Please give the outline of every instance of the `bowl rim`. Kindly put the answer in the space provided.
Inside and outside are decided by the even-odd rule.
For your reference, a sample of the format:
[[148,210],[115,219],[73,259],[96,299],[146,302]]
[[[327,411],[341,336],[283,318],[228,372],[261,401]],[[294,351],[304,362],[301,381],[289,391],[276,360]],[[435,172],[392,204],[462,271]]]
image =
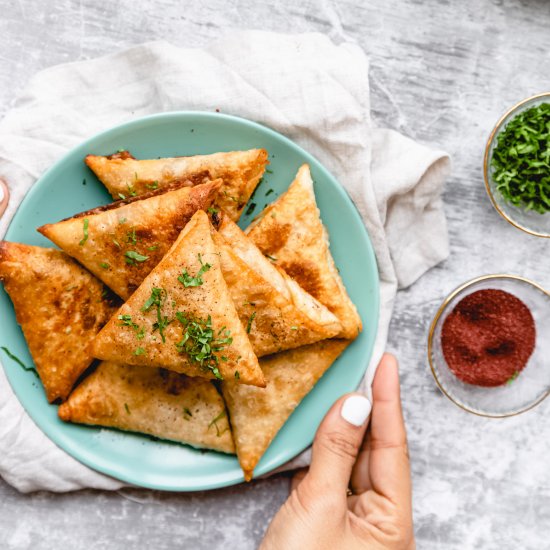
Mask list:
[[521,230],[531,235],[544,238],[550,238],[550,233],[544,233],[535,231],[527,228],[515,221],[514,219],[501,209],[496,200],[490,187],[489,180],[489,152],[492,144],[503,123],[511,114],[524,105],[532,101],[545,97],[550,98],[550,90],[530,96],[518,102],[508,109],[498,120],[491,132],[487,140],[484,153],[483,168],[483,174],[486,191],[495,210],[509,223],[516,228]]
[[529,284],[545,294],[550,298],[550,292],[537,283],[525,277],[517,275],[501,273],[496,273],[480,276],[469,280],[460,285],[448,294],[439,307],[433,318],[429,328],[427,352],[430,369],[436,383],[441,392],[453,403],[463,410],[478,416],[488,418],[504,418],[516,416],[532,409],[538,405],[550,395],[550,388],[536,400],[525,407],[509,413],[491,413],[481,412],[467,406],[450,394],[439,380],[433,360],[433,341],[436,327],[439,320],[451,301],[461,292],[477,283],[487,280],[498,279],[509,279]]

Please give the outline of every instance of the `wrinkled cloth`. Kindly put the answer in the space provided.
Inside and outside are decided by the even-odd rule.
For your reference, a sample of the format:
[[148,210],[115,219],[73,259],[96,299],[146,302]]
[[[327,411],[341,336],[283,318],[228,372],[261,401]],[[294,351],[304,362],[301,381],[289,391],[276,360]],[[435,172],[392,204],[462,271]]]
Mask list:
[[[84,139],[115,125],[153,113],[178,110],[215,110],[255,120],[291,138],[319,159],[339,180],[357,205],[375,249],[380,277],[381,309],[375,350],[360,389],[368,393],[378,361],[384,350],[396,290],[409,285],[448,255],[448,236],[440,195],[450,165],[447,154],[421,145],[391,130],[374,128],[371,121],[367,56],[358,46],[350,43],[334,44],[322,34],[286,35],[257,31],[231,33],[202,49],[182,49],[163,42],[153,42],[97,59],[52,67],[37,74],[0,123],[0,175],[8,181],[12,199],[0,223],[0,237],[5,233],[11,218],[28,190],[46,169]],[[38,490],[69,491],[87,487],[115,490],[124,484],[92,470],[76,461],[50,441],[25,413],[0,368],[0,475],[22,493]],[[290,468],[306,464],[310,458],[307,451],[285,466]]]

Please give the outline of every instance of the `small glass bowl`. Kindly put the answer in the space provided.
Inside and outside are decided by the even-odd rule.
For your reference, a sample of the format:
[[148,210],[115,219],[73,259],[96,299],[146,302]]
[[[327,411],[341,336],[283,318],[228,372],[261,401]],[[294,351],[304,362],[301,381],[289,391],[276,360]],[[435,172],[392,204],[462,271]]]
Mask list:
[[484,177],[486,189],[492,204],[502,217],[514,226],[532,235],[548,238],[550,237],[550,212],[542,214],[532,211],[526,211],[507,202],[498,190],[492,176],[493,170],[491,163],[493,151],[497,143],[497,136],[505,127],[511,119],[521,112],[541,103],[550,102],[550,92],[546,92],[528,98],[520,102],[507,111],[500,119],[492,130],[486,145],[484,157]]
[[[495,274],[480,277],[467,282],[456,289],[444,300],[431,323],[428,340],[428,358],[433,375],[441,391],[453,402],[464,410],[478,415],[497,418],[511,416],[527,411],[541,402],[550,392],[550,340],[547,336],[550,332],[550,294],[539,285],[522,277],[503,274]],[[455,376],[448,366],[443,355],[441,343],[441,332],[444,321],[461,299],[480,289],[498,289],[509,292],[524,302],[532,313],[535,323],[537,336],[534,350],[525,367],[515,380],[498,387],[484,387],[467,384]]]

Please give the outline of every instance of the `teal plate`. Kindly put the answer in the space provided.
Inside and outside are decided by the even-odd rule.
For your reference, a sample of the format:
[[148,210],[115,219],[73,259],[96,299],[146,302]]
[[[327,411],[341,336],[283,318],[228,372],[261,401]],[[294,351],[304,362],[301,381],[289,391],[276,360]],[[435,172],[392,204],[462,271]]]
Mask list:
[[[268,473],[294,457],[311,444],[316,428],[332,403],[344,393],[355,389],[363,376],[372,353],[379,316],[379,287],[376,260],[368,234],[352,201],[334,177],[313,157],[287,138],[266,127],[244,119],[214,113],[176,112],[155,115],[129,122],[101,133],[76,147],[44,174],[28,193],[15,215],[5,236],[6,240],[51,247],[50,242],[35,231],[37,226],[59,220],[110,201],[110,195],[82,161],[87,153],[106,155],[123,148],[129,150],[138,158],[150,158],[202,154],[264,147],[269,153],[270,167],[252,200],[258,206],[241,219],[244,228],[262,208],[286,190],[302,163],[309,163],[315,183],[315,190],[322,218],[330,234],[332,252],[346,286],[361,315],[365,330],[346,350],[299,406],[276,437],[255,470],[256,477]],[[244,478],[235,457],[113,430],[66,424],[57,419],[57,406],[47,404],[42,387],[32,372],[25,371],[16,363],[3,355],[4,368],[13,389],[25,409],[42,431],[61,448],[81,462],[98,471],[133,485],[163,490],[188,491],[212,489],[242,482]],[[0,343],[30,366],[32,361],[22,333],[17,323],[11,302],[2,288],[0,292]]]

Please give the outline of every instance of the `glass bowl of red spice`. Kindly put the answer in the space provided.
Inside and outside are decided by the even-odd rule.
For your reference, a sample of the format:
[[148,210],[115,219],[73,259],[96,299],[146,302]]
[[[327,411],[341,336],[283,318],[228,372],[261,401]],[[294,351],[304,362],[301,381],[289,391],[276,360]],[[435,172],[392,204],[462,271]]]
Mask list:
[[499,214],[512,225],[530,234],[541,237],[550,237],[550,91],[527,98],[515,105],[501,117],[491,132],[486,145],[484,157],[484,177],[486,190],[493,205]]
[[525,278],[513,275],[497,274],[483,276],[467,282],[456,289],[446,298],[438,310],[431,324],[428,341],[428,356],[431,369],[439,388],[450,400],[463,409],[482,416],[503,417],[515,415],[530,409],[542,401],[550,392],[550,338],[546,337],[550,332],[550,294],[539,285]]

